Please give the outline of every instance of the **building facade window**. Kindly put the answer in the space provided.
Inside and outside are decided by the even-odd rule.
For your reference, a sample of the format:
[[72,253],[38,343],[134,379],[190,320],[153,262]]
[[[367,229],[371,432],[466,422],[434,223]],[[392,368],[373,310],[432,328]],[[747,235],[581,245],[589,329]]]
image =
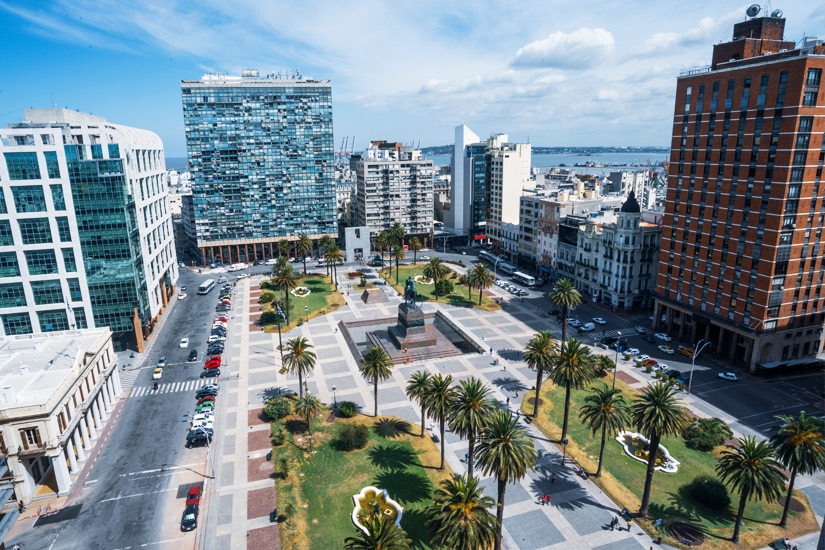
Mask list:
[[19,213],[46,212],[46,205],[43,187],[39,185],[31,185],[29,186],[12,186],[12,192],[16,211]]
[[7,314],[1,316],[5,334],[8,336],[14,335],[29,334],[33,333],[30,317],[28,313],[25,312],[21,313]]
[[62,250],[62,254],[64,262],[64,268],[66,272],[77,272],[77,266],[73,248],[66,248]]
[[75,308],[72,310],[76,327],[78,329],[83,329],[88,328],[88,324],[86,314],[84,308],[80,307],[81,308]]
[[0,308],[21,307],[27,306],[24,288],[22,283],[9,283],[5,284],[0,284]]
[[42,446],[42,443],[39,428],[35,427],[30,428],[24,428],[19,430],[21,442],[24,449],[27,450],[31,448],[38,448]]
[[12,251],[13,252],[6,252],[0,253],[0,277],[16,277],[21,275],[16,253]]
[[69,293],[71,301],[82,301],[82,294],[81,287],[79,279],[75,278],[71,278],[67,280],[69,288]]
[[71,242],[71,232],[68,217],[58,217],[56,220],[57,222],[59,238],[60,242]]
[[47,172],[49,179],[58,179],[61,177],[57,153],[53,151],[45,151],[44,154],[46,162]]
[[60,304],[64,303],[64,299],[61,282],[60,280],[48,280],[46,281],[32,281],[31,286],[34,299],[36,305],[56,304]]
[[31,275],[58,274],[58,267],[54,251],[50,250],[38,250],[34,251],[24,251],[29,273]]
[[9,152],[4,154],[10,180],[29,180],[41,178],[37,156],[36,152]]
[[53,202],[54,206],[54,209],[59,211],[66,210],[65,198],[62,185],[56,184],[51,184],[50,187]]
[[41,332],[47,332],[68,330],[70,328],[66,311],[61,309],[62,310],[42,311],[37,313]]
[[13,246],[14,244],[13,236],[11,226],[10,220],[0,220],[0,246]]
[[30,219],[22,219],[18,220],[22,243],[25,245],[52,243],[52,235],[48,218],[32,218]]

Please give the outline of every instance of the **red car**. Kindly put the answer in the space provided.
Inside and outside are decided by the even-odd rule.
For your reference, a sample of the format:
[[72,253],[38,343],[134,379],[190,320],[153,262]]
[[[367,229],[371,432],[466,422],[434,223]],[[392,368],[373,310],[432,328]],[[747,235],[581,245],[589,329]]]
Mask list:
[[221,356],[217,355],[214,355],[208,359],[207,362],[217,361],[219,364],[221,361]]
[[220,365],[221,361],[219,357],[217,358],[213,357],[205,361],[205,364],[208,365],[214,364],[215,365]]
[[645,367],[649,366],[652,367],[658,365],[658,361],[652,359],[648,359],[643,362],[643,366]]
[[196,404],[196,406],[202,404],[206,402],[210,402],[214,403],[215,402],[214,397],[210,396],[207,396],[207,397],[199,399]]
[[208,370],[217,369],[221,366],[217,363],[207,363],[204,367],[205,370]]
[[193,504],[198,504],[201,496],[201,486],[198,486],[190,488],[187,498],[186,504],[187,506]]

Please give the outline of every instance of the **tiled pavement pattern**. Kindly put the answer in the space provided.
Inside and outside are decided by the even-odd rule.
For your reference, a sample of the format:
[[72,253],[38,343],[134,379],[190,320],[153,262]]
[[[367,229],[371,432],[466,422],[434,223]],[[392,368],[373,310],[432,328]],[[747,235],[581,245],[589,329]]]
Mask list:
[[[259,409],[267,397],[298,389],[296,377],[279,374],[278,334],[264,334],[248,322],[258,294],[250,296],[249,287],[258,283],[247,279],[238,285],[235,303],[242,306],[231,323],[232,344],[226,348],[234,368],[224,371],[222,399],[227,403],[223,448],[218,453],[220,464],[216,463],[219,511],[215,548],[240,548],[245,538],[248,548],[279,548],[277,526],[268,523],[268,513],[276,506],[272,464],[264,458],[269,449],[268,426],[259,417]],[[605,527],[619,509],[594,483],[577,478],[569,461],[563,468],[561,452],[534,427],[523,423],[534,439],[540,455],[534,472],[507,488],[504,529],[504,547],[513,550],[588,548],[603,550],[629,550],[653,547],[653,540],[636,527],[628,531],[611,531]],[[412,405],[404,396],[404,386],[411,373],[420,369],[451,374],[456,381],[475,376],[488,384],[503,408],[509,396],[514,411],[521,398],[516,397],[533,386],[534,374],[520,359],[520,351],[539,327],[559,331],[555,323],[550,324],[534,309],[513,299],[502,312],[487,312],[438,304],[455,322],[484,346],[494,348],[494,354],[464,356],[420,362],[396,367],[392,378],[379,386],[379,413],[420,423],[420,409]],[[341,286],[347,305],[332,314],[317,318],[285,335],[284,339],[303,334],[315,347],[319,362],[307,382],[308,389],[326,403],[350,399],[369,415],[373,407],[371,386],[362,378],[337,326],[339,321],[360,318],[395,317],[400,299],[389,286],[381,289],[392,295],[388,303],[365,305],[346,282]],[[454,472],[465,472],[466,442],[447,432],[447,461]],[[797,483],[822,514],[825,508],[825,493],[820,482],[807,478]],[[644,374],[628,369],[619,373],[619,377],[637,388],[649,383]],[[725,416],[705,403],[687,399],[697,415]],[[495,499],[495,480],[484,479],[485,492]],[[537,501],[540,494],[552,494],[551,503],[543,507]],[[731,424],[735,431],[750,433],[735,423]],[[492,364],[499,357],[500,365]]]

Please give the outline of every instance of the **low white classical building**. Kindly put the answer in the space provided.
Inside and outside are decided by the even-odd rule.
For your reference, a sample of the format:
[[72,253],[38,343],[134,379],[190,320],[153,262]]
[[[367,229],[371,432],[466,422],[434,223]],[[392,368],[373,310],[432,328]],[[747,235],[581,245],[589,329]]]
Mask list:
[[112,333],[107,327],[81,330],[0,338],[0,446],[11,474],[15,500],[28,504],[40,497],[68,494],[73,484],[73,475],[78,473],[100,434],[122,390],[112,343]]

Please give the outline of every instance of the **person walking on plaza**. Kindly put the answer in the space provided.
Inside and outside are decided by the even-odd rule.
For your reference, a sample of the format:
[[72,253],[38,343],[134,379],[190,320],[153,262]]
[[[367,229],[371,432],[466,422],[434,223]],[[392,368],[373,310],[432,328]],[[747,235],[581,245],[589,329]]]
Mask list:
[[551,474],[551,484],[554,484],[555,480],[555,474],[553,474],[555,473]]
[[628,519],[627,524],[627,528],[628,534],[631,531],[632,521],[633,520]]

